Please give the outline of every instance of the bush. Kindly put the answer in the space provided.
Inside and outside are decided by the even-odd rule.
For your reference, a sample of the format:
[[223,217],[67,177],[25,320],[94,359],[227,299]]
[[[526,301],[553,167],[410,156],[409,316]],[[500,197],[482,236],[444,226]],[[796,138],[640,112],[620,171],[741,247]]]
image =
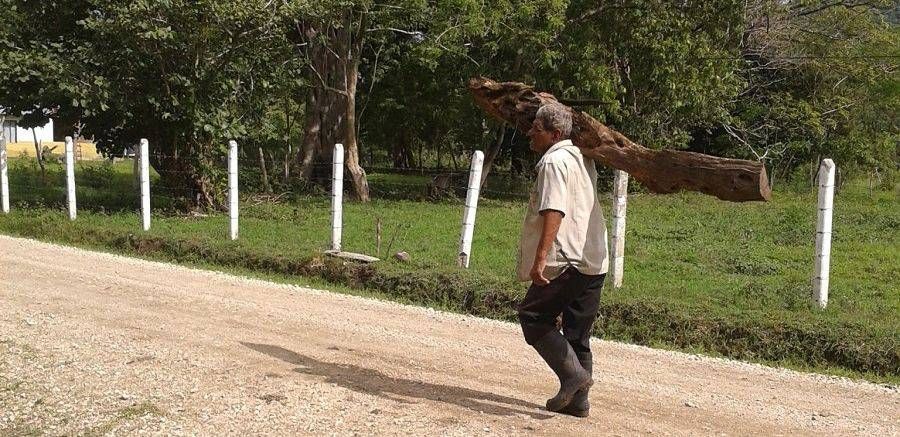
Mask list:
[[97,188],[104,188],[108,189],[114,186],[116,174],[112,164],[107,161],[97,165],[85,165],[80,168],[77,175],[79,185],[87,186]]

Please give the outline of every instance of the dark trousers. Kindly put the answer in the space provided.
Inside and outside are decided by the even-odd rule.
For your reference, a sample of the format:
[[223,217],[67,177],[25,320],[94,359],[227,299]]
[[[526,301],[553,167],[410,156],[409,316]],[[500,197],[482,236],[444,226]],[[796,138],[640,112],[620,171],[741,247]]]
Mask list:
[[562,322],[563,334],[578,355],[590,354],[590,340],[592,327],[598,313],[602,286],[605,275],[584,275],[574,268],[570,267],[544,287],[531,284],[524,299],[518,306],[518,316],[526,342],[532,345],[552,330],[557,330],[556,319],[562,313]]

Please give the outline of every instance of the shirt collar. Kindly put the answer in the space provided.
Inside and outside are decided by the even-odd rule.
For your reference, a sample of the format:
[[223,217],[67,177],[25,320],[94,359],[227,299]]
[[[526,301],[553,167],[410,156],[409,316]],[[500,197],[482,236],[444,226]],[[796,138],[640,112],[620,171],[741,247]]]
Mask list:
[[546,155],[564,147],[569,146],[573,146],[573,142],[569,139],[565,139],[556,143],[547,150],[544,155]]
[[565,147],[571,146],[574,147],[574,145],[571,139],[566,139],[558,142],[553,145],[543,154],[541,158],[538,162],[535,168],[536,168],[542,164],[545,157],[554,152]]

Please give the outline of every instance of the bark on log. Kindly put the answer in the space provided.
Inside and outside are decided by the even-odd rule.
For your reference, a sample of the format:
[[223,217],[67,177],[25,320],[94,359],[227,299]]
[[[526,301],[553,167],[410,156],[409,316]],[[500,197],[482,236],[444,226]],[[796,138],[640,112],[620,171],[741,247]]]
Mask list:
[[[719,199],[738,202],[771,200],[771,191],[763,164],[758,162],[716,157],[692,152],[649,149],[633,142],[622,134],[606,126],[583,112],[569,108],[573,114],[572,142],[587,156],[608,166],[625,171],[653,192],[665,194],[683,190],[696,191],[715,196]],[[552,94],[534,91],[532,87],[516,82],[499,82],[479,77],[470,80],[468,87],[478,105],[492,116],[512,124],[524,133],[529,130],[538,108],[546,104],[559,102]]]

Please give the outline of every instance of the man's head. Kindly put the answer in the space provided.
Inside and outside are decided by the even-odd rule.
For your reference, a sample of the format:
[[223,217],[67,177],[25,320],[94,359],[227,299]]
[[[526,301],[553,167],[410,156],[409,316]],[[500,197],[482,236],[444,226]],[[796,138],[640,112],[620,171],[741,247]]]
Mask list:
[[537,112],[531,128],[527,134],[530,140],[530,148],[536,152],[540,153],[544,153],[554,144],[565,139],[568,139],[571,133],[572,125],[572,115],[569,109],[560,104],[553,103],[540,107]]

